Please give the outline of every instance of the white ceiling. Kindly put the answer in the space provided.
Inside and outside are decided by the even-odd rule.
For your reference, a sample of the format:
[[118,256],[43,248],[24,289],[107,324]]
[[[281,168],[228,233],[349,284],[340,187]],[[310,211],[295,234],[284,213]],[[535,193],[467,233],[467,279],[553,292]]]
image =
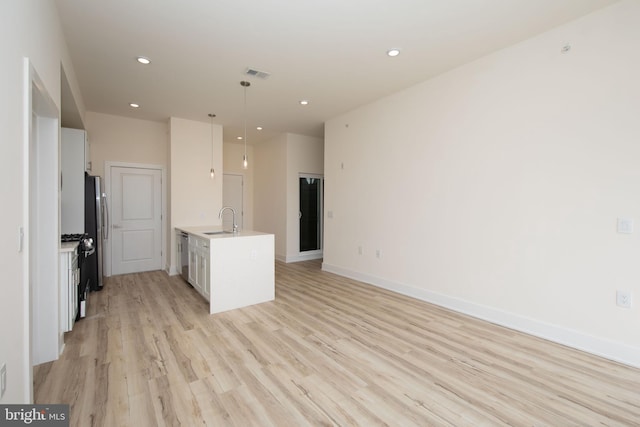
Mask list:
[[[225,141],[232,141],[243,132],[243,90],[239,81],[248,80],[251,84],[247,91],[249,144],[283,131],[322,137],[324,121],[332,117],[415,84],[488,53],[518,42],[611,3],[616,0],[106,0],[56,0],[75,71],[86,107],[90,111],[164,122],[170,116],[208,122],[208,112],[216,113],[215,123],[223,125]],[[244,76],[247,67],[269,72],[271,76],[265,80]],[[150,57],[152,64],[144,67],[134,60],[139,55]],[[385,53],[390,48],[402,49],[398,57],[390,58]],[[306,108],[299,105],[300,99],[311,100]],[[140,103],[140,109],[129,108],[128,102]],[[253,130],[258,124],[265,128],[260,132]]]

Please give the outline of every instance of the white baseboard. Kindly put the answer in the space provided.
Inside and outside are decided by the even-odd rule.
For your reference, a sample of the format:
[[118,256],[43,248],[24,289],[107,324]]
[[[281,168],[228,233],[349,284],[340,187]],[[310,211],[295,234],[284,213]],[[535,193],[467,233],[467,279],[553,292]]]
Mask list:
[[551,341],[640,369],[640,349],[626,344],[585,334],[581,332],[501,310],[442,294],[376,277],[329,264],[323,262],[322,266],[323,270],[427,302],[509,328]]
[[305,261],[314,260],[323,258],[323,254],[321,253],[315,253],[311,254],[307,254],[291,256],[287,256],[284,261],[287,263],[291,263]]

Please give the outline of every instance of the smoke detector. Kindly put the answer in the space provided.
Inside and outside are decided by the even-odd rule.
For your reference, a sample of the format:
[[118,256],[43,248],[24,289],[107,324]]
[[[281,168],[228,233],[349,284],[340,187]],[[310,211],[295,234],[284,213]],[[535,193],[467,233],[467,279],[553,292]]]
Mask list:
[[252,77],[256,77],[264,80],[268,78],[270,75],[270,73],[263,71],[257,70],[252,68],[248,68],[245,70],[245,74]]

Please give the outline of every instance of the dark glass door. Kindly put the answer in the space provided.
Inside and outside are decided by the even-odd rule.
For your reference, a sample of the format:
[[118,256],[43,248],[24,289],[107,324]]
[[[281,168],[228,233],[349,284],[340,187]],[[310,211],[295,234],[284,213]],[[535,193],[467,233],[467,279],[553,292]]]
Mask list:
[[299,180],[300,202],[299,218],[300,228],[300,252],[321,250],[322,226],[321,222],[322,218],[322,178],[300,177]]

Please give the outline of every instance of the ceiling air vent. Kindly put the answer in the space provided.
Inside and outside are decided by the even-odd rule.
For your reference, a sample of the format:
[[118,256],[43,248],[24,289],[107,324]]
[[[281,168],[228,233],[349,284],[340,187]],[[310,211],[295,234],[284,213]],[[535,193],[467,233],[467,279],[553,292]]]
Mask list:
[[270,73],[250,68],[246,68],[245,74],[252,77],[256,77],[262,79],[267,79],[270,75]]

